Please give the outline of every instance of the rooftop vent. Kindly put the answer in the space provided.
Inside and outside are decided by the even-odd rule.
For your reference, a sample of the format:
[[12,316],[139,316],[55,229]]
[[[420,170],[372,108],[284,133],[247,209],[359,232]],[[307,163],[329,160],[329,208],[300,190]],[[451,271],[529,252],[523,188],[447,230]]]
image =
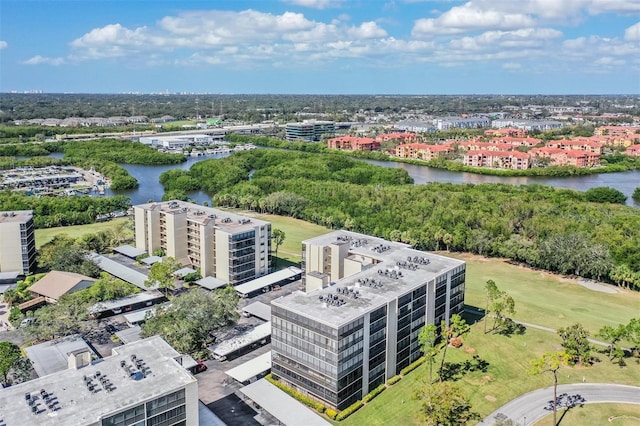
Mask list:
[[220,222],[225,223],[231,223],[232,221],[231,219],[227,217],[227,218],[222,219],[222,221]]
[[379,244],[371,248],[371,250],[377,253],[382,253],[387,251],[391,249],[391,245]]
[[395,263],[397,267],[414,271],[418,269],[418,265],[411,262],[401,261],[399,261]]
[[392,279],[398,279],[402,277],[403,277],[403,272],[395,269],[378,269],[378,274]]
[[415,256],[413,258],[410,256],[408,256],[407,259],[408,262],[421,265],[426,265],[430,264],[430,260],[425,257]]
[[383,286],[382,282],[381,280],[377,280],[373,278],[361,278],[357,280],[356,287],[382,288]]

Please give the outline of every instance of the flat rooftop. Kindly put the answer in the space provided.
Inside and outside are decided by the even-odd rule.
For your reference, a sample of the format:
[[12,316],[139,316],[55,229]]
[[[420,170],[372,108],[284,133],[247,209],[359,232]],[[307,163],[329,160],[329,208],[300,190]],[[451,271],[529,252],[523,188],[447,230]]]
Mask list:
[[302,273],[302,269],[292,266],[255,279],[246,283],[235,286],[235,290],[242,295],[245,296],[250,293],[286,280],[291,279]]
[[33,217],[33,210],[16,210],[14,211],[6,211],[0,212],[0,223],[25,223]]
[[238,214],[196,204],[177,200],[149,203],[133,206],[146,210],[157,210],[171,214],[181,214],[186,213],[189,219],[203,224],[208,224],[213,220],[216,227],[230,233],[236,233],[251,230],[258,226],[264,226],[269,224],[269,222]]
[[[156,398],[162,395],[179,389],[197,380],[174,359],[180,355],[157,335],[149,338],[118,347],[113,349],[113,355],[78,370],[66,370],[0,390],[0,407],[3,407],[2,419],[7,426],[46,426],[99,424],[101,418],[123,409],[135,402]],[[141,371],[132,363],[132,355],[143,361],[147,369],[146,377],[136,373]],[[56,410],[48,408],[41,395],[42,389],[56,401]],[[34,415],[26,400],[26,393],[36,400],[39,413]],[[102,385],[100,380],[95,377],[98,372],[109,381],[112,386]],[[90,391],[85,383],[84,377],[90,378],[95,387],[94,392]],[[134,368],[133,377],[121,365],[121,361]],[[106,388],[112,389],[109,393]]]
[[336,281],[327,287],[308,293],[300,291],[276,299],[271,302],[273,306],[278,306],[335,328],[350,322],[366,313],[386,304],[391,301],[459,266],[464,265],[464,261],[413,249],[405,244],[387,241],[383,239],[347,231],[336,231],[303,242],[318,246],[349,244],[349,260],[363,263],[363,269],[359,272]]
[[227,356],[254,343],[258,342],[265,339],[271,335],[271,320],[255,327],[244,333],[208,347],[212,353],[217,356]]
[[78,333],[55,340],[53,340],[30,346],[25,348],[28,357],[32,362],[35,372],[41,377],[68,369],[68,357],[70,353],[81,351],[89,351],[92,355],[92,359],[101,358],[85,341]]
[[152,290],[135,294],[118,299],[106,300],[95,304],[88,308],[89,312],[93,313],[106,311],[106,310],[122,308],[135,303],[150,302],[159,299],[164,298],[164,296],[159,290]]

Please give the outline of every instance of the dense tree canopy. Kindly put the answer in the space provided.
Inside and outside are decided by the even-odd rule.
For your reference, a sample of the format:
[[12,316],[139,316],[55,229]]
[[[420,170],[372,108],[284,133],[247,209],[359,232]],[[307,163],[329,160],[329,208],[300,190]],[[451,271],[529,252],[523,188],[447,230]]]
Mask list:
[[233,324],[239,316],[236,309],[239,299],[236,291],[231,286],[210,292],[199,288],[194,289],[173,299],[169,307],[156,307],[156,314],[148,319],[142,327],[142,336],[147,337],[157,334],[161,335],[173,348],[182,353],[188,353],[199,359],[208,358],[207,346],[215,340],[215,333],[221,328]]
[[38,264],[40,268],[47,270],[55,270],[73,272],[93,277],[99,276],[100,270],[96,263],[87,258],[88,250],[76,243],[76,241],[65,234],[59,234],[53,238],[50,242],[42,246],[38,252]]
[[594,187],[596,188],[591,188],[585,191],[585,196],[588,201],[602,203],[613,203],[624,204],[627,197],[620,191],[616,189],[607,187]]
[[[505,257],[552,271],[614,281],[640,289],[640,217],[635,208],[618,205],[590,203],[581,192],[538,185],[515,186],[503,184],[461,185],[442,183],[410,185],[411,179],[403,170],[378,167],[342,157],[275,150],[256,150],[233,155],[226,159],[200,162],[185,175],[194,178],[210,194],[215,205],[240,208],[291,216],[334,228],[344,228],[410,244],[419,249],[433,250],[444,246],[453,251],[467,251],[484,255]],[[173,180],[165,178],[165,187],[172,188]]]

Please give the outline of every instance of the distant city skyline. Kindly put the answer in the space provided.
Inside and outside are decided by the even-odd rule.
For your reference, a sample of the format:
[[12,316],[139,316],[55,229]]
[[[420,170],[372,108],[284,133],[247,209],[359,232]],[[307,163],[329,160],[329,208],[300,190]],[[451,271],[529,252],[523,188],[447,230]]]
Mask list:
[[66,93],[224,93],[351,94],[640,94],[640,2],[633,0],[292,0],[177,1],[169,0],[42,1],[2,0],[0,8],[0,91]]

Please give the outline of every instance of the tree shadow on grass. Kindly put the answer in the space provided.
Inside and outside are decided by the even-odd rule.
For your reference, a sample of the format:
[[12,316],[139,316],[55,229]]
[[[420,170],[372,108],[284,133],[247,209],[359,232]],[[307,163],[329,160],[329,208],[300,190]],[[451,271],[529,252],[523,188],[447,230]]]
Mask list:
[[441,376],[442,380],[449,381],[456,381],[463,377],[465,373],[479,371],[486,373],[490,364],[490,363],[483,359],[478,354],[474,354],[471,360],[466,360],[462,362],[454,363],[445,362]]

